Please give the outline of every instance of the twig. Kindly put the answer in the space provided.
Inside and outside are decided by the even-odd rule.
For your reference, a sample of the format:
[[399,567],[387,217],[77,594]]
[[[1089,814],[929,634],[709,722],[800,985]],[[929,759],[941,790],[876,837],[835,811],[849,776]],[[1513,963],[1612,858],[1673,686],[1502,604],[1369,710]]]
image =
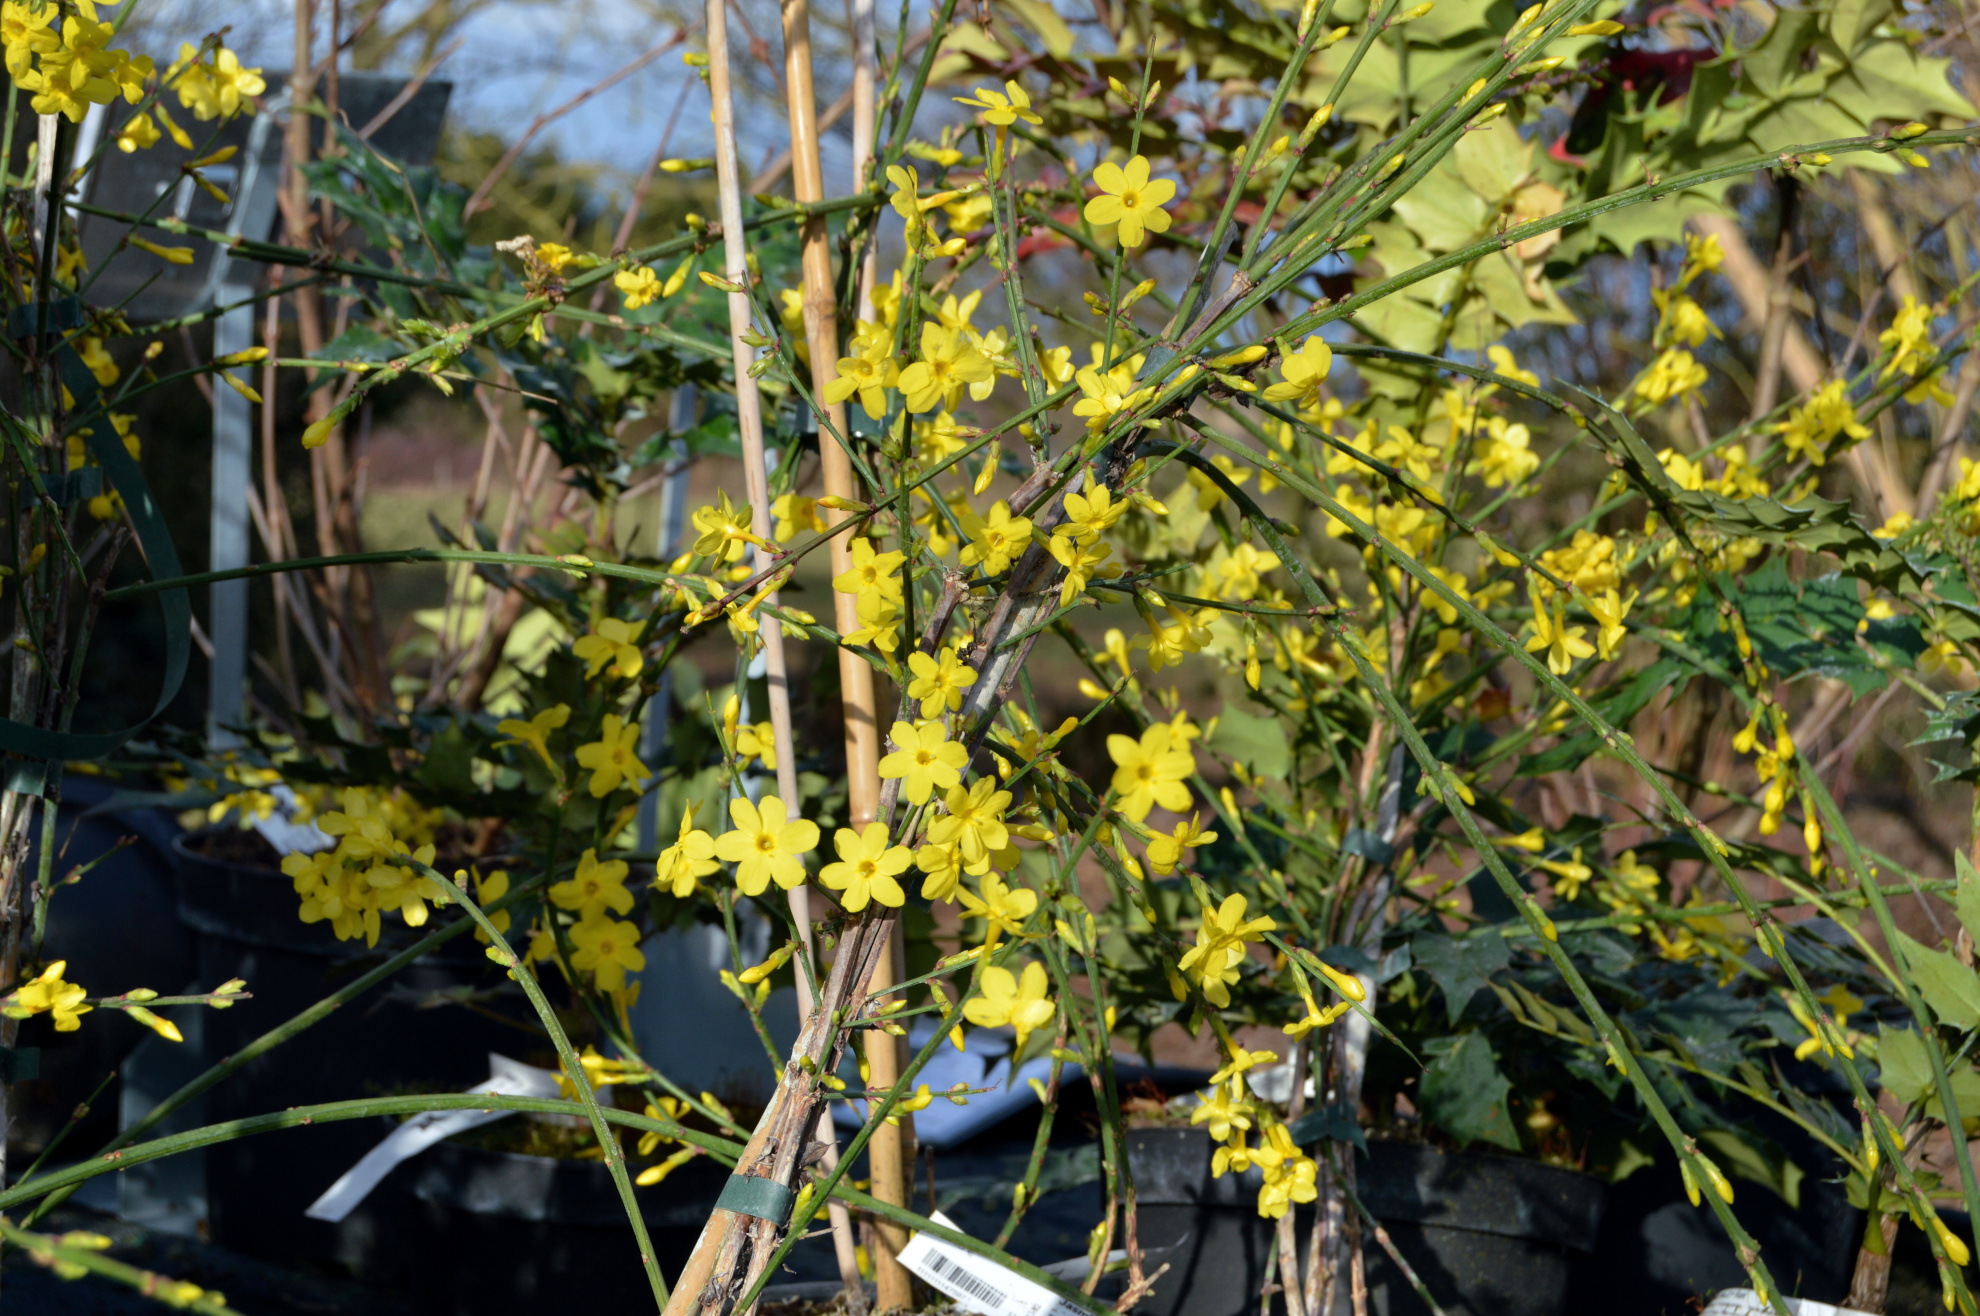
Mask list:
[[406,84],[357,134],[360,139],[367,141],[413,99],[440,65],[463,45],[466,37],[458,37],[421,66]]
[[650,63],[661,55],[681,45],[687,38],[690,29],[680,28],[668,40],[653,47],[605,78],[558,106],[537,116],[480,183],[463,208],[463,218],[469,218],[492,205],[489,198],[494,186],[514,163],[542,129]]

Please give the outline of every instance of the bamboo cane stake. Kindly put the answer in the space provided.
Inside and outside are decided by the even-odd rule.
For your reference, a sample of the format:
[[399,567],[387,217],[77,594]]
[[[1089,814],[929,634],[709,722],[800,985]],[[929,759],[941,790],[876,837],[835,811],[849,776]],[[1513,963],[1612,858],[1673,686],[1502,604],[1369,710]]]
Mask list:
[[[824,200],[810,42],[809,0],[782,0],[781,11],[785,50],[785,78],[792,145],[793,192],[800,203]],[[877,704],[871,669],[858,657],[841,649],[839,661],[844,711],[850,826],[858,832],[877,818],[879,801]],[[836,310],[826,220],[812,216],[802,228],[803,314],[815,395],[822,396],[837,362]],[[904,1207],[907,1196],[904,1132],[899,1126],[877,1129],[868,1147],[873,1196],[885,1203]],[[910,1306],[913,1298],[910,1275],[896,1258],[908,1240],[899,1225],[877,1222],[873,1257],[880,1310]],[[826,427],[848,437],[846,408],[841,403],[820,416],[820,455],[826,494],[849,499],[859,497],[850,460]],[[882,1036],[867,1048],[868,1086],[877,1092],[898,1083],[901,1063],[892,1038]],[[835,621],[843,634],[860,626],[854,596],[834,592]],[[895,977],[888,946],[883,946],[868,983],[868,991],[878,995]],[[850,535],[832,539],[831,564],[834,577],[852,568]],[[870,150],[872,106],[865,136],[859,132],[859,92],[855,88],[855,151]],[[835,522],[846,514],[828,512]]]
[[[848,0],[848,14],[853,50],[853,80],[851,89],[853,153],[852,184],[855,195],[869,188],[877,113],[877,68],[874,0]],[[875,1171],[874,1192],[884,1201],[905,1207],[916,1153],[914,1115],[903,1113],[896,1128],[877,1131],[869,1153]],[[873,1088],[880,1091],[897,1083],[905,1061],[906,1039],[890,1036],[879,1030],[869,1030],[863,1041]],[[873,225],[861,245],[856,290],[856,319],[870,322],[876,315],[872,299],[878,270],[877,224]],[[877,966],[869,989],[877,995],[906,961],[902,924],[894,922],[888,954]],[[881,1242],[883,1254],[891,1260],[905,1242],[904,1232],[883,1224]],[[882,1166],[894,1167],[882,1178]]]
[[[726,36],[726,10],[722,0],[711,0],[708,9],[712,118],[716,139],[716,166],[725,258],[725,276],[740,289],[748,285],[747,240],[742,217],[740,171],[736,144]],[[751,370],[756,354],[744,337],[750,330],[751,308],[747,292],[738,291],[727,294],[745,483],[755,535],[767,543],[772,531],[760,394]],[[780,623],[768,613],[777,606],[774,594],[757,614],[765,660],[767,695],[772,726],[778,790],[788,815],[799,807],[787,664]],[[841,1202],[827,1204],[835,1253],[853,1312],[863,1311],[864,1300],[850,1215]],[[815,950],[808,885],[788,891],[789,909],[803,938],[805,959],[815,961]],[[795,975],[801,1024],[808,1022],[815,1006],[809,976],[801,971]],[[829,1111],[821,1111],[817,1136],[829,1147],[828,1161],[836,1161],[836,1141]],[[759,545],[754,550],[758,571],[768,571],[773,565],[769,551]]]

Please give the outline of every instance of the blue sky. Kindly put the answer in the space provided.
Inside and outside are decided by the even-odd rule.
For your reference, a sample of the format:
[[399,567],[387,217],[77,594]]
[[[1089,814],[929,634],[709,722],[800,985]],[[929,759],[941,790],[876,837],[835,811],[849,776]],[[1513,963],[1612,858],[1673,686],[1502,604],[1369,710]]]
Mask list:
[[[442,45],[461,42],[434,76],[454,82],[450,114],[454,124],[514,138],[539,114],[593,85],[677,30],[677,13],[699,13],[692,3],[673,8],[632,0],[497,0],[456,2],[455,8],[473,11]],[[672,50],[561,119],[538,138],[552,143],[569,159],[603,164],[629,181],[651,156],[684,89],[687,94],[668,152],[675,157],[704,156],[712,151],[707,92]],[[140,5],[128,29],[130,46],[166,62],[183,42],[228,25],[227,43],[249,64],[285,71],[293,61],[293,6],[285,0],[158,0]],[[732,13],[730,28],[737,68],[742,165],[748,175],[789,144],[784,110],[769,71],[750,58],[747,35]],[[840,2],[824,0],[815,28],[818,94],[821,112],[846,86]],[[775,0],[743,0],[744,13],[776,62],[783,57]],[[828,187],[839,187],[851,168],[844,122],[824,143]],[[419,48],[408,41],[385,70],[409,75],[418,63]],[[403,22],[424,5],[393,3],[385,22]],[[882,39],[891,36],[892,7],[883,5]],[[319,58],[328,25],[318,24]],[[696,34],[683,49],[703,47]]]

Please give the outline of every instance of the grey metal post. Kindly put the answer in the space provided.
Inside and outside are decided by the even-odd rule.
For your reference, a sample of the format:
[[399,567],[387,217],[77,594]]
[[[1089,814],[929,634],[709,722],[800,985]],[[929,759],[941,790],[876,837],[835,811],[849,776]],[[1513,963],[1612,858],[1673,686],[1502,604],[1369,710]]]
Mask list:
[[[245,567],[250,559],[247,499],[251,457],[251,419],[248,399],[225,385],[214,388],[210,536],[210,570],[220,571]],[[239,737],[225,728],[243,724],[247,657],[248,580],[240,579],[209,585],[208,633],[214,650],[210,665],[208,699],[208,740],[210,747],[225,748],[239,743]],[[254,345],[254,307],[250,305],[227,311],[216,321],[214,351],[217,358],[245,350]]]
[[[690,472],[685,443],[677,439],[671,446],[667,460],[678,465],[662,483],[660,519],[656,541],[656,555],[664,564],[676,554],[686,516],[686,505]],[[660,755],[666,741],[672,693],[670,676],[664,673],[654,697],[648,701],[640,746],[641,758],[651,765]],[[655,853],[658,847],[657,828],[658,793],[650,788],[639,802],[636,833],[639,853]],[[684,383],[672,396],[669,415],[669,430],[677,434],[693,426],[698,408],[698,395],[695,386]]]

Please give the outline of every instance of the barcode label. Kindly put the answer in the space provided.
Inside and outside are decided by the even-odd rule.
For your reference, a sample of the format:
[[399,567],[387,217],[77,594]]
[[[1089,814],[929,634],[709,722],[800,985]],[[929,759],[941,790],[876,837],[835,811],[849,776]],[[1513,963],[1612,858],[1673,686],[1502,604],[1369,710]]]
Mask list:
[[[1051,1290],[986,1258],[955,1246],[924,1232],[913,1236],[898,1259],[909,1270],[977,1316],[1087,1316],[1081,1309],[1061,1298]],[[954,1229],[953,1223],[939,1213],[930,1218],[945,1228]]]
[[977,1299],[1000,1311],[1004,1308],[1006,1295],[948,1258],[937,1254],[929,1257],[927,1278],[930,1283],[942,1288],[953,1297],[967,1297]]

